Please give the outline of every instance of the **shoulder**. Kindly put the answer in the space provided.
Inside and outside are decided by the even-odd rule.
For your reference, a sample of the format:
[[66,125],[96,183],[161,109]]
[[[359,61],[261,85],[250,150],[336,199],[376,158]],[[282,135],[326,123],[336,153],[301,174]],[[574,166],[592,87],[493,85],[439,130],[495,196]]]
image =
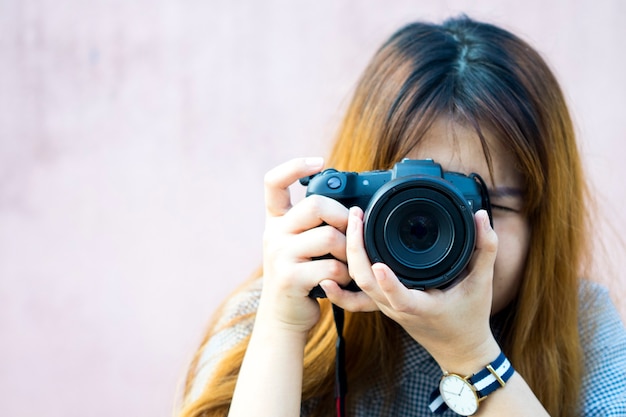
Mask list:
[[620,315],[610,297],[608,289],[599,284],[585,280],[583,280],[580,287],[579,320],[579,327],[581,338],[581,342],[584,347],[602,347],[615,346],[615,342],[622,343],[626,343],[626,334]]
[[210,331],[210,336],[206,342],[200,349],[200,355],[195,372],[195,376],[189,396],[192,400],[198,397],[211,377],[220,360],[233,348],[251,334],[255,315],[260,297],[262,285],[262,279],[258,278],[251,281],[238,291],[229,297],[218,311]]
[[225,327],[229,327],[232,322],[255,313],[258,307],[262,286],[262,278],[255,278],[247,283],[240,289],[230,296],[224,303],[221,309],[218,310],[218,316],[212,330],[219,331]]
[[597,415],[608,416],[626,414],[626,331],[619,313],[611,300],[608,290],[599,284],[582,280],[580,292],[579,328],[584,357],[584,372],[581,396],[583,411],[582,415],[589,416]]

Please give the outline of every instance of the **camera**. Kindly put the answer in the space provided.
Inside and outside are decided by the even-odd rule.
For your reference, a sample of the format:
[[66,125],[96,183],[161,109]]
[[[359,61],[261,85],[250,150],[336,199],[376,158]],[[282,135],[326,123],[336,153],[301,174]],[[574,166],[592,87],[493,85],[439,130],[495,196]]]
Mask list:
[[[491,211],[486,184],[478,174],[465,175],[460,173],[443,171],[441,165],[430,159],[417,160],[404,159],[389,170],[379,170],[360,173],[328,169],[299,181],[307,187],[306,195],[321,195],[335,199],[347,207],[357,206],[364,210],[364,245],[371,263],[381,262],[388,265],[406,287],[416,289],[445,288],[461,275],[470,260],[475,246],[476,232],[473,214],[481,209],[486,209],[491,220]],[[325,297],[323,290],[318,286],[311,291],[311,297]],[[353,281],[346,289],[358,291],[358,287]]]

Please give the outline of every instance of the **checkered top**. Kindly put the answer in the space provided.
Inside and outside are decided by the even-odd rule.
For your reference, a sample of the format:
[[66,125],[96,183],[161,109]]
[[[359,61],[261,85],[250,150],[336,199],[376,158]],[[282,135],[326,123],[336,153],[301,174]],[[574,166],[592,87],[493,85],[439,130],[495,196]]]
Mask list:
[[[584,354],[585,366],[579,416],[626,416],[626,331],[606,289],[597,284],[584,281],[580,293],[580,317],[579,326]],[[428,408],[429,396],[437,386],[442,372],[429,353],[407,335],[403,334],[400,347],[405,353],[405,358],[394,387],[384,386],[374,378],[371,388],[354,403],[350,402],[349,414],[357,417],[384,416],[401,416],[405,417],[434,416]],[[248,335],[252,330],[253,318],[233,327],[226,328],[215,335],[206,346],[199,364],[198,371],[189,400],[197,399],[215,366],[225,352]],[[254,312],[257,308],[262,282],[260,278],[246,292],[240,293],[231,299],[219,322],[223,324],[238,316]],[[307,416],[314,402],[305,402],[302,407],[302,416]],[[449,409],[442,416],[456,416]],[[493,330],[497,337],[499,332],[496,323]]]

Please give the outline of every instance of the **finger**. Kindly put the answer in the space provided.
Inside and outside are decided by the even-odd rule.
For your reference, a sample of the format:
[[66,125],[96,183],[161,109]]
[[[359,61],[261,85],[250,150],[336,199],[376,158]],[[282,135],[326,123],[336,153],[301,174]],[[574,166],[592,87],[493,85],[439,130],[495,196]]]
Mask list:
[[283,216],[283,223],[284,231],[292,233],[299,233],[318,226],[324,223],[332,226],[343,233],[345,233],[348,221],[348,209],[338,201],[328,197],[317,195],[312,195],[297,204]]
[[330,280],[338,284],[344,286],[349,284],[351,280],[348,273],[348,269],[346,264],[335,259],[318,259],[320,260],[311,261],[308,265],[312,272],[310,274],[313,276],[309,290],[318,285],[321,281]]
[[349,213],[348,227],[346,233],[346,255],[350,274],[360,288],[371,297],[377,299],[375,294],[378,289],[377,283],[371,268],[371,263],[365,249],[363,239],[363,211],[357,207],[351,207]]
[[287,251],[292,254],[291,257],[301,260],[308,260],[312,258],[325,256],[330,254],[335,258],[344,262],[344,264],[347,260],[346,253],[346,237],[343,233],[331,226],[326,225],[314,228],[293,236],[290,239]]
[[[385,298],[385,305],[395,312],[406,313],[415,313],[419,311],[419,307],[427,301],[424,292],[416,290],[410,290],[400,282],[394,273],[387,265],[381,263],[377,263],[372,266],[372,270],[374,274],[378,287]],[[419,299],[424,297],[424,301]]]
[[320,284],[330,302],[342,308],[347,311],[356,312],[368,312],[380,310],[377,305],[366,293],[360,291],[356,292],[342,289],[336,281],[330,280],[325,280],[320,282]]
[[309,294],[310,291],[322,281],[329,280],[343,285],[347,285],[351,279],[348,274],[347,266],[343,263],[334,259],[323,259],[314,261],[292,264],[287,272],[287,267],[283,268],[283,277],[279,280],[272,281],[274,286],[278,285],[277,291],[285,293],[288,293],[289,289],[298,288],[297,292],[304,296]]
[[318,173],[322,168],[324,163],[323,158],[314,157],[316,158],[301,158],[293,159],[278,166],[267,172],[264,178],[266,211],[269,216],[281,216],[291,208],[291,199],[288,187],[300,178]]

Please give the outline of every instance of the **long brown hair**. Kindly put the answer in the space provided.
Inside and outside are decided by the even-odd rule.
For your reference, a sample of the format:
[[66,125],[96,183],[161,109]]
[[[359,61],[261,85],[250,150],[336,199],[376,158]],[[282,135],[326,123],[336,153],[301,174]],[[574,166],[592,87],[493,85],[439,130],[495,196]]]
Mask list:
[[[475,128],[479,137],[483,138],[482,130],[488,130],[512,151],[523,178],[524,210],[530,225],[531,241],[521,286],[515,299],[504,312],[505,330],[500,342],[513,364],[552,416],[574,415],[578,402],[582,370],[582,355],[577,326],[579,277],[585,264],[587,220],[583,174],[572,124],[564,98],[556,79],[542,58],[522,40],[503,29],[462,17],[437,25],[417,23],[406,26],[394,34],[375,55],[358,84],[328,161],[329,165],[342,170],[360,171],[389,168],[412,150],[438,116],[452,117]],[[380,313],[347,314],[345,332],[349,347],[347,369],[353,399],[374,375],[392,379],[397,356],[390,351],[401,329]],[[327,302],[322,301],[322,319],[311,331],[305,350],[303,400],[320,399],[314,415],[328,415],[332,401],[335,336],[331,311]],[[201,396],[185,407],[181,415],[185,417],[226,415],[247,343],[245,339],[223,358]],[[190,370],[188,385],[193,381],[197,358]],[[483,139],[483,148],[489,164],[489,151]],[[211,329],[205,340],[218,329]]]

